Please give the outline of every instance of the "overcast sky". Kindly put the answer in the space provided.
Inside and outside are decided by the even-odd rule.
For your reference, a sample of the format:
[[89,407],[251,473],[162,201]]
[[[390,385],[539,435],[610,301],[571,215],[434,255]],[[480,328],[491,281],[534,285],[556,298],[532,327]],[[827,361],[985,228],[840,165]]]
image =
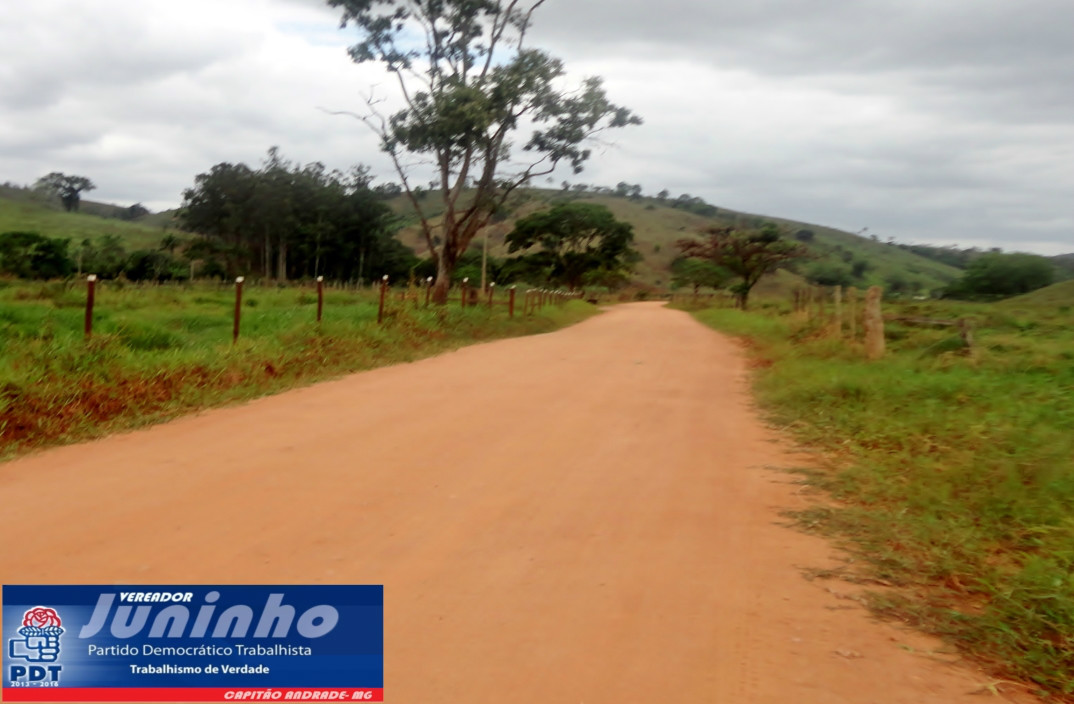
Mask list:
[[[1055,254],[1074,251],[1074,3],[1069,0],[670,0],[548,0],[536,16],[530,42],[565,60],[572,76],[602,75],[612,100],[638,111],[646,124],[615,133],[614,144],[600,148],[582,175],[554,179],[613,186],[620,181],[702,197],[714,205],[869,233],[899,241],[990,247]],[[88,176],[99,186],[89,198],[128,205],[138,201],[155,210],[176,207],[195,176],[221,161],[259,164],[269,146],[277,145],[288,159],[342,169],[365,162],[385,181],[394,179],[371,134],[360,123],[318,109],[360,110],[363,92],[375,85],[387,95],[392,85],[380,67],[353,65],[345,51],[356,35],[338,29],[338,13],[315,0],[7,0],[0,25],[0,180],[26,184],[53,170]]]

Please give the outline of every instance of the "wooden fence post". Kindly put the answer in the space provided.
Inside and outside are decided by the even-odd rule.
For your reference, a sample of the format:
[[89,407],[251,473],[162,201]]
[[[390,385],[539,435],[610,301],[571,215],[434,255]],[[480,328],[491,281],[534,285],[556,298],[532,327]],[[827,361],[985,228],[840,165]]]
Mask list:
[[515,306],[516,288],[517,287],[513,286],[509,289],[509,300],[508,305],[509,313],[509,317],[512,318],[514,317]]
[[317,314],[317,322],[322,323],[323,307],[324,298],[323,291],[323,286],[324,276],[317,276],[317,293],[318,297]]
[[851,340],[856,340],[857,336],[857,304],[858,292],[857,288],[852,287],[847,289],[847,297],[849,306],[849,332]]
[[492,308],[494,300],[495,282],[491,282],[488,287],[488,302],[487,304],[490,309]]
[[884,326],[881,309],[882,289],[878,286],[873,286],[867,290],[864,315],[865,343],[866,358],[870,360],[877,360],[883,357],[885,352]]
[[958,320],[958,327],[961,338],[967,349],[972,353],[974,340],[973,339],[972,322],[966,318],[962,318]]
[[84,324],[84,335],[87,340],[92,337],[93,311],[95,300],[95,287],[97,279],[96,275],[91,274],[87,276],[87,293]]
[[389,279],[388,275],[384,275],[381,281],[378,314],[377,322],[379,324],[383,323],[385,303]]
[[429,276],[426,280],[426,288],[425,303],[425,307],[429,307],[431,296],[431,292],[433,281],[433,277]]
[[237,342],[240,333],[241,311],[241,306],[244,277],[237,277],[235,281],[236,292],[233,327],[233,345]]
[[833,330],[836,336],[841,338],[843,331],[843,323],[842,286],[838,285],[833,289],[834,309],[834,313]]

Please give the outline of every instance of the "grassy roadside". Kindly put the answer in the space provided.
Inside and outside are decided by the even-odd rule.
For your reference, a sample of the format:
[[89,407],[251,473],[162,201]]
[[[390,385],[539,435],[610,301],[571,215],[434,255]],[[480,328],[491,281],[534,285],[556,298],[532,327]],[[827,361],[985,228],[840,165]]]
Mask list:
[[5,458],[37,447],[68,443],[165,420],[187,412],[269,394],[349,373],[421,358],[480,341],[549,331],[577,322],[596,312],[595,307],[575,300],[561,307],[549,306],[529,316],[521,316],[521,301],[513,319],[504,306],[421,308],[394,300],[389,304],[384,325],[377,325],[377,297],[368,293],[326,290],[324,323],[315,323],[316,295],[311,289],[250,289],[244,293],[242,332],[237,345],[230,344],[234,295],[230,288],[102,284],[98,292],[93,339],[87,343],[82,337],[84,290],[59,284],[0,284],[0,457]]
[[1066,309],[960,304],[915,304],[895,313],[943,318],[968,316],[976,321],[976,350],[969,354],[951,329],[923,329],[888,325],[889,355],[880,362],[866,363],[858,346],[841,341],[819,326],[772,307],[756,314],[723,309],[694,311],[701,322],[745,339],[755,363],[755,390],[766,413],[804,444],[824,451],[829,466],[808,476],[812,483],[828,492],[835,501],[801,515],[802,523],[834,537],[855,556],[853,579],[896,587],[871,596],[873,608],[948,639],[1002,677],[1035,683],[1036,688],[1062,700],[1074,694],[1074,336]]

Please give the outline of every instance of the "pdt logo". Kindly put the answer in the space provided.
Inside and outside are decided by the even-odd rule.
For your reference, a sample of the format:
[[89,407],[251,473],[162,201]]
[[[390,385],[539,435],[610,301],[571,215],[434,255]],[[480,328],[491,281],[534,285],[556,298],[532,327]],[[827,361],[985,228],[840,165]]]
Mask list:
[[31,683],[58,682],[62,665],[42,665],[42,663],[54,663],[58,660],[60,652],[60,638],[64,632],[59,615],[55,609],[37,606],[25,612],[21,626],[16,633],[22,638],[11,638],[8,642],[8,655],[10,659],[27,661],[28,665],[11,665],[9,669],[10,681]]

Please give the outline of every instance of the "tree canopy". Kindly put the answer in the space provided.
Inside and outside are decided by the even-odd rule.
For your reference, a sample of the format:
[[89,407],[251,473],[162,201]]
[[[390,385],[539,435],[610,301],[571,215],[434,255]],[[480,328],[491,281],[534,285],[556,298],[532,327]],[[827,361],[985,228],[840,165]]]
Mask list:
[[691,257],[677,257],[671,264],[672,279],[671,283],[674,288],[689,286],[696,295],[702,287],[717,289],[722,288],[731,276],[730,272],[710,260]]
[[[592,154],[587,144],[599,132],[642,122],[634,113],[609,101],[599,77],[586,78],[578,90],[562,90],[563,63],[542,51],[525,46],[532,15],[545,0],[328,0],[329,5],[343,10],[341,26],[355,26],[361,38],[348,52],[356,63],[379,62],[395,77],[404,108],[388,116],[378,111],[378,98],[370,94],[366,114],[350,113],[375,131],[399,174],[401,185],[418,217],[430,255],[438,266],[433,299],[445,302],[452,271],[474,237],[517,188],[566,164],[577,174]],[[431,165],[436,175],[430,186],[439,192],[443,214],[434,222],[417,191],[429,174],[414,162]],[[512,148],[520,146],[527,156],[518,162]]]
[[725,269],[741,279],[733,290],[737,294],[740,307],[747,308],[750,292],[763,275],[775,270],[783,263],[806,256],[807,250],[800,244],[782,239],[778,226],[768,223],[757,229],[737,229],[733,227],[716,227],[705,229],[702,240],[683,239],[676,244],[684,255],[709,261]]
[[96,189],[95,185],[87,177],[72,175],[67,175],[60,172],[53,172],[37,180],[35,187],[45,191],[59,198],[67,212],[77,212],[81,201],[81,193]]
[[371,279],[387,274],[394,278],[407,275],[417,258],[390,234],[395,218],[379,196],[369,189],[368,170],[356,166],[349,175],[327,170],[320,162],[302,166],[285,161],[276,149],[271,149],[263,166],[257,171],[243,164],[220,163],[195,178],[195,186],[186,190],[179,218],[184,228],[209,238],[197,246],[200,257],[223,260],[223,269],[230,275],[260,272],[266,277],[281,280],[322,275],[342,280]]
[[60,278],[70,275],[74,269],[68,254],[69,240],[48,238],[33,232],[7,232],[0,235],[0,274],[22,278],[45,279]]
[[1031,254],[990,252],[981,255],[971,261],[967,267],[963,276],[948,288],[946,295],[953,297],[1010,296],[1023,294],[1051,284],[1055,277],[1055,267],[1046,257]]
[[523,257],[526,269],[537,273],[551,285],[562,285],[574,290],[599,279],[602,283],[629,272],[639,257],[633,247],[633,230],[630,224],[616,220],[613,214],[604,206],[590,203],[570,202],[519,219],[506,238],[509,253],[539,248],[537,252]]

